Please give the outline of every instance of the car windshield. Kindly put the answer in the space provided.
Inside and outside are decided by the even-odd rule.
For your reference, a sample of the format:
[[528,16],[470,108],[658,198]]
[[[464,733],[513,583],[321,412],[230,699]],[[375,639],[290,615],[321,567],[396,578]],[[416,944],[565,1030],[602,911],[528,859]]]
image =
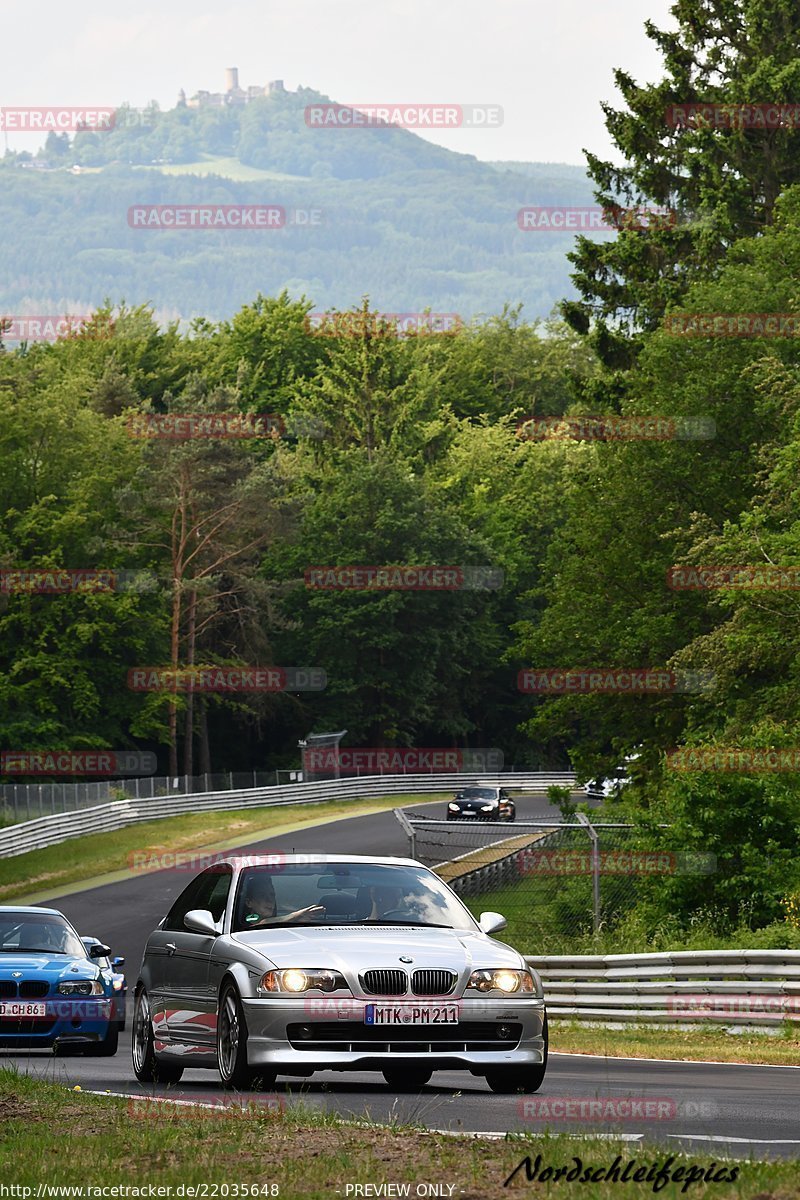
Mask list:
[[475,800],[493,800],[497,797],[495,790],[488,788],[480,788],[476,787],[463,789],[457,793],[456,799]]
[[474,931],[477,925],[466,909],[434,873],[421,867],[336,862],[332,864],[316,863],[247,868],[240,874],[231,929],[235,932],[285,925],[347,926],[392,925],[424,926]]
[[5,912],[0,915],[0,953],[22,953],[31,952],[49,954],[60,954],[81,958],[87,958],[85,947],[63,917],[53,914],[22,912]]

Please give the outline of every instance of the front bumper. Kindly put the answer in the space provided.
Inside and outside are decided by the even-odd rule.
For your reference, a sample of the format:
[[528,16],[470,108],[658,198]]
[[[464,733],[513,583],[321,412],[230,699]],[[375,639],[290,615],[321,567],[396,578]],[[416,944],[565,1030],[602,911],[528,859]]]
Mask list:
[[366,1025],[363,1014],[367,1005],[383,998],[370,999],[294,998],[242,999],[248,1033],[248,1060],[250,1064],[313,1069],[377,1069],[400,1058],[405,1061],[422,1061],[436,1069],[468,1069],[480,1073],[494,1067],[540,1064],[545,1060],[544,1000],[478,999],[450,1001],[459,1005],[459,1022],[452,1025]]
[[107,1035],[110,1022],[113,1018],[112,1009],[113,1001],[109,998],[72,998],[65,996],[47,998],[37,1003],[44,1003],[46,1013],[42,1016],[28,1017],[0,1017],[0,1048],[49,1048],[58,1043],[91,1043],[100,1041]]

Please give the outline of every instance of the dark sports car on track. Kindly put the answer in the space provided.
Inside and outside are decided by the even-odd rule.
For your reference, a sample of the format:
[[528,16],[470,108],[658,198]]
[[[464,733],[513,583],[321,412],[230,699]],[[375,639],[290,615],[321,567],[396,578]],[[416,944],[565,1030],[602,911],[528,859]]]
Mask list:
[[515,821],[516,817],[515,803],[503,787],[480,786],[465,786],[456,793],[453,800],[448,803],[447,818],[453,820]]
[[219,861],[192,881],[148,940],[135,990],[132,1042],[133,1069],[140,1083],[178,1082],[185,1067],[217,1069],[226,1088],[246,1089],[256,1080],[270,1087],[278,1074],[306,1077],[320,1070],[381,1071],[389,1086],[399,1090],[424,1086],[434,1070],[458,1070],[484,1077],[496,1092],[534,1092],[542,1085],[547,1063],[547,1022],[541,981],[517,951],[489,936],[506,926],[500,914],[485,911],[478,922],[435,872],[410,859],[291,855]]
[[99,968],[97,958],[100,953],[107,955],[110,949],[101,943],[95,943],[95,952],[91,955],[65,916],[57,910],[37,907],[0,907],[0,1048],[54,1049],[99,1056],[113,1055],[117,1051],[118,1029],[113,1013],[113,986],[110,977]]

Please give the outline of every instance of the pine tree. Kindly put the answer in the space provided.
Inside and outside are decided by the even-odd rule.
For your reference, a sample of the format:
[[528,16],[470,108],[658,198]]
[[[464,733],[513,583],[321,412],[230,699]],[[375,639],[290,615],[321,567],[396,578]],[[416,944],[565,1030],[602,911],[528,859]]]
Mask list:
[[[666,76],[658,84],[639,86],[625,70],[615,70],[615,81],[628,108],[622,111],[603,103],[607,127],[625,165],[618,166],[587,153],[590,176],[596,184],[596,199],[607,210],[656,207],[675,215],[673,219],[620,220],[617,238],[601,242],[581,236],[571,257],[580,300],[563,302],[562,312],[569,325],[589,338],[607,368],[626,368],[635,357],[641,333],[657,327],[666,309],[680,301],[691,281],[715,271],[735,238],[759,233],[774,220],[776,199],[784,188],[800,180],[800,7],[797,0],[677,0],[670,9],[678,29],[665,33],[648,20],[645,31],[663,55]],[[762,112],[768,103],[784,106],[777,124]],[[714,116],[685,110],[692,104],[716,105]]]

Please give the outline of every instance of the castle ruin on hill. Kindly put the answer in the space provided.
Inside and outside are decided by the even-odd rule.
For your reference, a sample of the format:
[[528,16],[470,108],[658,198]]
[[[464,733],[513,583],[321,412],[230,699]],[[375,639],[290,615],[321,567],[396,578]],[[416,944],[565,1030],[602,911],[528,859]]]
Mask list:
[[223,107],[233,105],[245,105],[254,100],[273,93],[286,91],[283,80],[269,81],[266,86],[253,85],[244,90],[239,83],[238,67],[230,67],[225,69],[225,91],[216,93],[200,90],[188,100],[184,89],[179,90],[178,106],[191,108],[214,107]]

